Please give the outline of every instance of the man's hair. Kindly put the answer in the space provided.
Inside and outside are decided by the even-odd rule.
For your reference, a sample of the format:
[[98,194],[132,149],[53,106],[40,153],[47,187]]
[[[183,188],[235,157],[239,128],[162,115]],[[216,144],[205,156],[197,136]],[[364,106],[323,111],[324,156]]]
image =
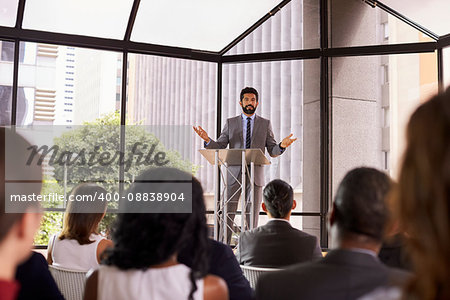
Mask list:
[[340,184],[334,201],[335,205],[335,220],[338,227],[342,233],[352,233],[361,234],[370,237],[379,242],[382,240],[385,226],[387,221],[388,215],[387,205],[385,200],[392,185],[390,178],[384,173],[375,169],[366,167],[360,167],[352,170],[348,172]]
[[254,94],[256,98],[256,101],[259,101],[259,97],[258,93],[256,89],[252,87],[246,87],[242,89],[240,95],[240,101],[242,101],[244,97],[244,94],[251,93],[249,94]]
[[263,195],[264,203],[271,216],[275,218],[282,218],[286,217],[292,208],[293,202],[293,189],[289,184],[284,181],[279,179],[275,179],[267,184],[263,191]]

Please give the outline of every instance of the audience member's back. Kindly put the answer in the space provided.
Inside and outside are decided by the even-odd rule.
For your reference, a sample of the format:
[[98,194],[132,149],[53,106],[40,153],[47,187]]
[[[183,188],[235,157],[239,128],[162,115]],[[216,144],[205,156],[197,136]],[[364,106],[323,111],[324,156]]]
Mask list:
[[379,261],[377,254],[381,246],[384,228],[387,216],[387,211],[384,199],[390,187],[390,180],[384,173],[370,168],[358,168],[348,173],[340,184],[329,219],[333,249],[322,259],[314,262],[299,264],[291,267],[286,270],[261,276],[257,286],[257,299],[321,299],[346,300],[355,299],[379,286],[401,283],[407,278],[407,273],[399,270],[390,269]]
[[39,226],[41,217],[39,202],[32,201],[9,202],[13,195],[18,195],[26,197],[40,193],[42,176],[41,167],[35,164],[27,164],[29,143],[24,139],[13,131],[5,128],[0,128],[0,271],[0,299],[4,300],[15,299],[20,287],[19,283],[14,279],[17,265],[27,259],[31,254],[31,249],[34,235]]
[[[172,168],[153,168],[143,172],[132,185],[127,193],[135,196],[144,194],[174,192],[176,188],[186,183],[175,184],[180,181],[187,182],[192,178],[192,198],[193,206],[192,213],[163,213],[162,206],[152,206],[147,202],[125,202],[122,213],[118,217],[117,225],[113,233],[114,248],[108,251],[105,263],[88,278],[86,286],[85,300],[98,299],[116,300],[129,299],[187,299],[191,300],[204,299],[226,299],[228,295],[225,282],[218,277],[206,274],[208,268],[207,243],[205,208],[203,201],[203,191],[199,182],[189,174]],[[196,248],[191,268],[179,263],[177,259],[178,252],[190,241]],[[153,184],[157,181],[158,185]]]
[[[105,214],[107,206],[107,202],[96,196],[108,193],[104,188],[92,183],[84,183],[76,186],[71,193],[64,217],[63,228],[61,232],[51,237],[49,241],[47,259],[48,263],[60,267],[73,270],[86,271],[98,267],[103,253],[107,248],[112,247],[112,241],[107,239],[98,232],[98,226]],[[75,200],[85,196],[90,197],[91,201],[81,201]]]
[[278,268],[322,257],[321,252],[316,237],[299,230],[292,227],[289,222],[291,211],[297,205],[293,197],[293,191],[291,185],[281,180],[277,179],[268,183],[264,189],[263,194],[263,202],[262,207],[269,217],[269,222],[265,225],[256,228],[252,230],[241,233],[238,244],[237,257],[240,264],[253,266]]

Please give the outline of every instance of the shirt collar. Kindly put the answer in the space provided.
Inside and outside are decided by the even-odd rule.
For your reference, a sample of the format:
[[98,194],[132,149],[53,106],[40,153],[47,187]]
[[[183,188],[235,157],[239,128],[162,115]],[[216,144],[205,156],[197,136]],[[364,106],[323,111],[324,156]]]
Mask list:
[[[247,120],[247,116],[243,113],[241,113],[241,117],[243,120]],[[252,121],[254,121],[256,114],[255,112],[251,117],[250,117]]]
[[273,221],[282,221],[286,222],[290,224],[290,222],[288,220],[280,218],[270,218],[268,221],[268,222]]

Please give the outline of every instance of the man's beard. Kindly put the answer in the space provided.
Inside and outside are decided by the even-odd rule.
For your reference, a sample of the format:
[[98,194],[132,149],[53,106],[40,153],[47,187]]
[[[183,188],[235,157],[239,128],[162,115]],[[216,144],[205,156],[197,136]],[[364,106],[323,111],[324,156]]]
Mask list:
[[255,112],[256,108],[255,109],[252,105],[248,105],[244,107],[243,105],[242,108],[244,112],[245,113],[251,115]]

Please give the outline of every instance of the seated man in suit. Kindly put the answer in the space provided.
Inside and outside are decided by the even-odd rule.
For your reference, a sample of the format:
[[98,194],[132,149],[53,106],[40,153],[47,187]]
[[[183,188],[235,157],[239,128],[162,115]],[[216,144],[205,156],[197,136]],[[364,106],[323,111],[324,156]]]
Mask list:
[[289,184],[280,179],[276,179],[267,184],[263,192],[263,200],[262,207],[270,219],[266,225],[258,227],[250,231],[242,232],[239,238],[237,253],[237,257],[240,264],[253,266],[277,268],[322,257],[321,250],[318,244],[316,237],[294,228],[290,225],[289,221],[292,209],[296,208],[296,203],[293,197],[293,189]]
[[391,181],[387,175],[377,170],[370,168],[358,168],[349,172],[341,182],[337,192],[329,219],[331,241],[334,248],[324,258],[314,262],[298,264],[282,271],[270,273],[260,277],[256,287],[257,299],[321,299],[346,300],[357,299],[363,295],[380,286],[402,284],[408,277],[408,273],[395,269],[391,269],[379,261],[377,254],[381,247],[387,216],[387,209],[385,203],[385,198],[391,186]]

